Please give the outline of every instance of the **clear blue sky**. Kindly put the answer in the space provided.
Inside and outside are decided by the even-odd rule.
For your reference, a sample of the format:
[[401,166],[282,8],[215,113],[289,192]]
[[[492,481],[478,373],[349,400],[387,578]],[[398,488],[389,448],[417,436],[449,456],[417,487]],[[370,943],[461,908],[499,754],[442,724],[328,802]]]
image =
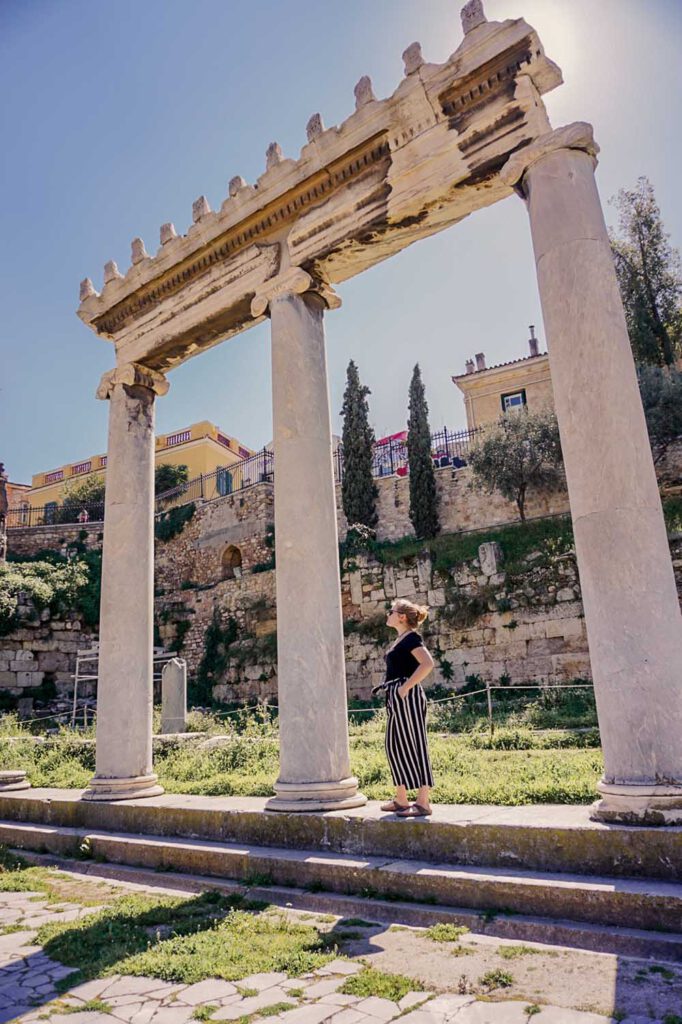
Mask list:
[[[201,193],[218,207],[235,173],[252,182],[264,169],[266,146],[276,139],[289,157],[298,157],[309,115],[320,110],[327,126],[341,121],[354,110],[353,87],[362,74],[370,74],[379,98],[391,93],[402,77],[401,52],[418,39],[428,61],[444,61],[460,42],[459,4],[450,0],[359,0],[313,4],[292,0],[39,0],[0,0],[0,126],[3,156],[0,169],[0,456],[14,481],[30,481],[31,474],[106,449],[107,405],[93,398],[101,373],[113,366],[113,350],[77,320],[78,284],[87,275],[101,288],[103,263],[111,258],[128,267],[131,238],[141,235],[151,253],[157,249],[159,225],[172,219],[180,233],[191,223],[191,203]],[[371,412],[378,435],[403,429],[410,370],[418,359],[425,376],[432,428],[464,426],[462,397],[450,380],[471,353],[483,350],[490,364],[526,354],[527,325],[534,322],[544,343],[526,212],[513,197],[340,286],[343,308],[326,316],[334,429],[337,430],[347,361],[355,357],[363,380],[372,389]],[[589,119],[602,149],[598,178],[603,201],[644,174],[651,178],[674,244],[682,244],[680,99],[682,95],[682,2],[674,0],[486,0],[488,19],[522,16],[537,29],[548,53],[563,69],[565,84],[545,98],[553,125]],[[271,439],[269,332],[265,324],[172,371],[170,394],[157,403],[157,427],[164,432],[206,417],[255,448]]]

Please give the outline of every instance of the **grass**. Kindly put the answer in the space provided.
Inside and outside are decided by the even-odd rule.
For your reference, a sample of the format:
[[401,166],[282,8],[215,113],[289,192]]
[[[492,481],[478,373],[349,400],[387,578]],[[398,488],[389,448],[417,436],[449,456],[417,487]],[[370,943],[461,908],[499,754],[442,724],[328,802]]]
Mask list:
[[523,569],[523,559],[533,551],[543,548],[548,540],[567,548],[574,543],[570,518],[566,517],[546,518],[477,532],[445,534],[429,541],[407,538],[392,542],[383,542],[372,545],[372,551],[382,563],[395,565],[407,558],[416,556],[426,548],[431,552],[434,568],[438,571],[445,572],[477,557],[480,543],[498,541],[505,554],[505,571],[512,574]]
[[526,946],[522,945],[514,945],[498,947],[497,952],[500,957],[507,960],[517,959],[524,956],[543,954],[545,951]]
[[[474,700],[432,705],[430,713],[430,747],[437,785],[431,797],[438,803],[518,805],[528,803],[590,803],[603,769],[592,692],[576,690],[513,700],[504,695],[495,711],[497,728],[491,739],[483,706]],[[280,769],[277,724],[269,714],[244,715],[226,723],[211,715],[200,716],[206,731],[228,734],[231,743],[212,750],[200,750],[190,744],[165,746],[156,753],[155,768],[167,793],[208,795],[269,796]],[[94,772],[94,744],[85,745],[66,728],[53,741],[35,744],[10,715],[0,722],[0,767],[26,769],[33,786],[84,788]],[[385,711],[381,709],[351,727],[351,764],[363,791],[371,799],[383,798],[392,788],[384,747]],[[588,730],[583,732],[570,731],[578,725]]]
[[348,978],[338,990],[342,994],[353,995],[365,998],[372,996],[388,999],[396,1003],[410,991],[423,991],[423,985],[415,979],[395,974],[388,974],[377,969],[365,967],[361,972]]
[[465,926],[457,926],[445,923],[439,923],[426,929],[425,936],[434,941],[439,942],[458,942],[462,936],[469,933],[469,928]]
[[507,988],[512,986],[514,982],[513,976],[510,972],[497,968],[487,971],[479,980],[479,984],[488,990],[492,990],[498,988]]
[[[235,981],[260,972],[283,971],[294,977],[323,966],[337,954],[330,940],[314,927],[291,921],[283,915],[257,911],[242,897],[209,891],[190,898],[128,894],[115,898],[111,904],[78,921],[45,924],[38,931],[37,940],[48,956],[67,966],[78,968],[63,984],[68,988],[92,978],[118,974],[152,977],[189,984],[211,977]],[[242,995],[258,994],[244,989]]]
[[196,1007],[193,1012],[191,1019],[199,1021],[206,1021],[210,1020],[212,1016],[220,1007],[216,1004],[206,1004]]

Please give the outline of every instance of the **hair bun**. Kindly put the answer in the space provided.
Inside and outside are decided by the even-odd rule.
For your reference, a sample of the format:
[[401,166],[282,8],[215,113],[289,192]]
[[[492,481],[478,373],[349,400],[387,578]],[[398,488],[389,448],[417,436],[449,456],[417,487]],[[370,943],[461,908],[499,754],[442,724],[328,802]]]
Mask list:
[[429,610],[427,606],[418,606],[418,610],[417,615],[418,623],[420,624],[425,621],[428,615]]

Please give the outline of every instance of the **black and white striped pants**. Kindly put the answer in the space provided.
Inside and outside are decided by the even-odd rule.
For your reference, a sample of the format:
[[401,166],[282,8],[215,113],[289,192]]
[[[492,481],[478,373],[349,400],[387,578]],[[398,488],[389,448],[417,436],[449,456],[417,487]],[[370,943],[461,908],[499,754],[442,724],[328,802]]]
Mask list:
[[427,700],[423,689],[419,684],[412,687],[404,698],[396,692],[405,680],[393,680],[386,685],[387,724],[385,742],[385,747],[394,785],[403,785],[408,789],[417,789],[423,786],[433,787],[434,783],[428,748],[426,725]]

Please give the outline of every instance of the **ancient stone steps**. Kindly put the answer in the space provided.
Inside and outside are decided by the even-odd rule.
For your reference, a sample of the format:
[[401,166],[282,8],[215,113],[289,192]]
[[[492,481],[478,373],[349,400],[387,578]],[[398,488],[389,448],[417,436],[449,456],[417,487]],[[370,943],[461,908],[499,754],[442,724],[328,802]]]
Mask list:
[[671,881],[682,880],[682,827],[617,826],[591,822],[587,806],[545,805],[514,807],[474,806],[436,806],[432,818],[406,821],[381,812],[377,802],[349,811],[329,813],[272,813],[265,810],[266,799],[168,794],[151,798],[108,803],[82,801],[79,790],[37,789],[0,794],[0,820],[65,825],[89,831],[200,838],[211,841],[399,859],[405,858],[436,863],[506,868],[616,877],[655,878]]
[[682,957],[682,885],[647,879],[637,880],[443,864],[302,850],[280,849],[187,839],[107,832],[91,832],[74,828],[16,823],[0,823],[0,842],[12,847],[67,856],[84,855],[110,863],[179,871],[241,881],[252,885],[305,887],[330,892],[463,908],[477,912],[517,914],[541,919],[545,934],[559,923],[568,923],[667,931],[671,949]]

